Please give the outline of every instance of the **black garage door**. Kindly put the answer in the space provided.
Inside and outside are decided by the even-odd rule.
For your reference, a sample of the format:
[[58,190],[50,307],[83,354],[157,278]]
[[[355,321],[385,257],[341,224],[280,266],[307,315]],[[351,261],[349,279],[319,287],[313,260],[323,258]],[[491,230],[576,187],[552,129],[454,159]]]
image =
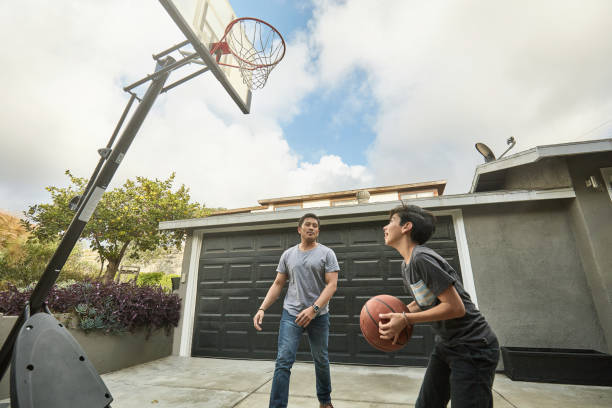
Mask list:
[[[266,312],[262,332],[253,329],[252,317],[260,305],[276,275],[276,269],[280,256],[285,249],[300,242],[295,228],[286,229],[204,234],[199,266],[197,297],[192,346],[192,356],[258,359],[275,359],[280,315],[285,291],[273,306]],[[338,363],[356,363],[360,364],[425,366],[434,341],[430,325],[422,324],[415,326],[412,338],[406,347],[395,353],[378,352],[366,343],[359,329],[359,317],[362,306],[369,297],[379,294],[395,295],[407,303],[414,300],[404,292],[400,271],[401,258],[395,250],[384,245],[382,229],[385,221],[330,225],[322,225],[319,241],[335,251],[341,268],[337,291],[330,303],[331,323],[329,345],[330,361]],[[451,216],[439,217],[435,235],[427,244],[445,257],[456,270],[460,272],[456,242]],[[298,360],[311,361],[307,337],[303,336],[298,352]]]

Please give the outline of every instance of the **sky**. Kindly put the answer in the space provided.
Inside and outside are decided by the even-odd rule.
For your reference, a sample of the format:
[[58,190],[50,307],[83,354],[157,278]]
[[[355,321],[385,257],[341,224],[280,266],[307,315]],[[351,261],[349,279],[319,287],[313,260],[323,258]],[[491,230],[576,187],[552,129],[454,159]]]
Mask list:
[[[204,74],[158,97],[110,185],[110,190],[137,176],[164,179],[176,171],[176,184],[189,186],[192,199],[211,207],[237,208],[257,205],[258,199],[438,180],[447,180],[446,194],[468,193],[476,166],[484,161],[473,146],[477,141],[487,144],[498,157],[507,148],[506,141],[511,135],[518,141],[511,154],[537,146],[612,137],[612,46],[609,29],[612,25],[612,2],[605,0],[475,1],[349,0],[231,0],[236,15],[262,18],[280,30],[288,44],[285,57],[272,73],[265,88],[254,91],[250,114],[243,115],[213,75]],[[152,55],[182,41],[184,37],[158,1],[32,0],[0,3],[0,34],[3,39],[0,68],[4,80],[0,121],[0,208],[18,215],[32,205],[50,200],[46,186],[68,186],[65,170],[88,179],[98,161],[97,149],[105,146],[129,98],[122,88],[154,71]]]

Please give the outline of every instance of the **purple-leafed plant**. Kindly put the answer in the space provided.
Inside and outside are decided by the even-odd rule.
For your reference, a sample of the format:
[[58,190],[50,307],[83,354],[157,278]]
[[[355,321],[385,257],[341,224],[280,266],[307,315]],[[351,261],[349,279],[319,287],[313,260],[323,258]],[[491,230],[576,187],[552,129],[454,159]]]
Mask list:
[[[181,301],[177,295],[168,293],[161,287],[143,286],[138,286],[132,283],[123,283],[91,281],[92,282],[78,282],[68,286],[60,288],[53,286],[47,298],[47,303],[52,313],[75,313],[78,317],[78,326],[85,331],[94,330],[101,330],[112,333],[145,329],[149,335],[152,330],[163,328],[167,331],[178,325]],[[32,289],[21,291],[12,285],[7,291],[0,292],[0,313],[7,315],[17,315],[22,312],[25,302],[29,299]]]

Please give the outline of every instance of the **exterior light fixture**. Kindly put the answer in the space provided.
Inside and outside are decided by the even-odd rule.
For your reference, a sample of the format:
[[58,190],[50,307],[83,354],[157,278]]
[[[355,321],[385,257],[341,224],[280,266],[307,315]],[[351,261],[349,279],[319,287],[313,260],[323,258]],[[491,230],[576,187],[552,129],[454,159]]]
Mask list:
[[484,157],[486,163],[494,161],[500,159],[511,149],[516,145],[516,141],[514,137],[509,137],[506,142],[510,146],[496,159],[491,149],[483,143],[476,143],[475,146],[476,150]]

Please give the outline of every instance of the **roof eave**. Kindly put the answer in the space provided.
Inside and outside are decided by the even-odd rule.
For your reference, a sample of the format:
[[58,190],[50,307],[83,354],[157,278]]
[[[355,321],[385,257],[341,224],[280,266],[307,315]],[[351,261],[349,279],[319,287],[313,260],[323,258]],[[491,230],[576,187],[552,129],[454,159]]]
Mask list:
[[[288,210],[269,212],[232,214],[196,219],[169,221],[159,223],[160,230],[187,230],[215,228],[230,225],[234,226],[239,225],[247,226],[258,224],[276,224],[286,222],[294,222],[305,213],[314,211],[322,219],[336,217],[353,217],[366,216],[374,214],[388,214],[389,211],[403,202],[399,201],[368,203],[337,207],[326,207]],[[575,198],[573,187],[547,190],[530,190],[502,191],[429,197],[409,200],[410,204],[415,204],[428,209],[447,209],[467,206],[526,201]]]
[[540,146],[499,159],[492,162],[481,164],[476,167],[474,176],[470,190],[470,193],[475,193],[480,179],[480,174],[490,173],[539,161],[546,158],[555,157],[569,156],[581,154],[597,153],[607,151],[612,151],[612,138],[583,142],[576,142],[560,144]]

